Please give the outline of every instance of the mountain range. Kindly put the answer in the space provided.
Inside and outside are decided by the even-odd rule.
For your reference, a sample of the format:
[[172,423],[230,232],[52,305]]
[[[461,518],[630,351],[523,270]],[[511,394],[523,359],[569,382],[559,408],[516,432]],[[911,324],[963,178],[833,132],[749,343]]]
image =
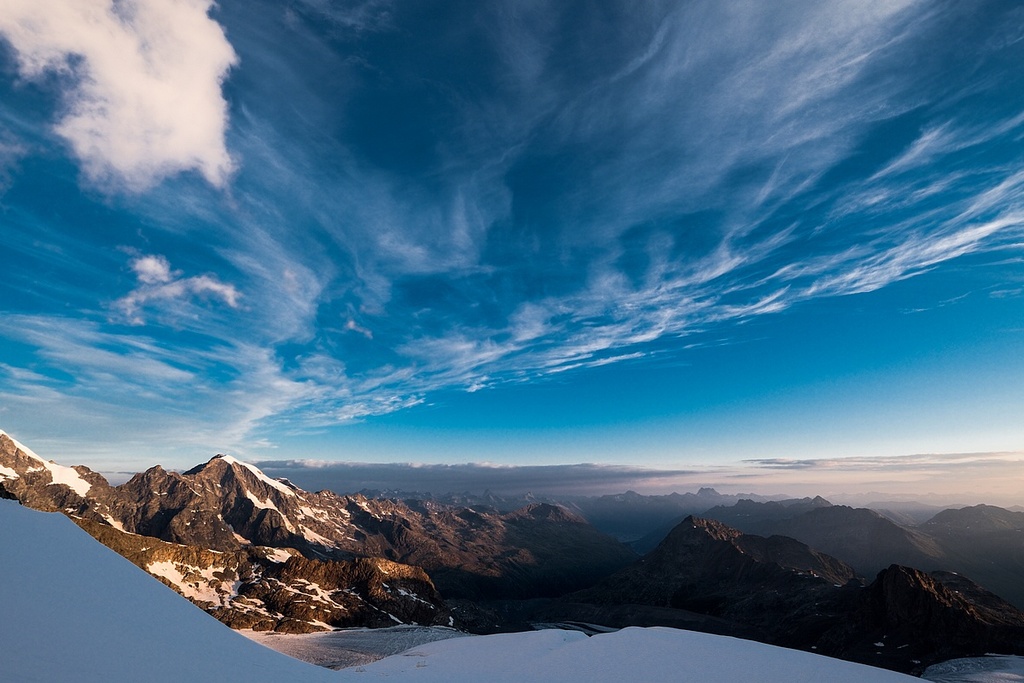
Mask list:
[[987,505],[979,505],[941,511],[922,524],[911,526],[900,525],[876,511],[829,504],[821,498],[812,507],[746,500],[729,507],[719,506],[704,512],[703,516],[721,521],[745,532],[764,535],[778,534],[792,537],[848,563],[862,576],[871,576],[894,563],[915,567],[928,571],[945,570],[967,576],[1019,608],[1024,608],[1024,583],[1021,578],[1024,567],[1024,513]]
[[[896,564],[883,569],[869,582],[859,577],[851,566],[790,537],[749,535],[715,520],[687,517],[651,553],[590,588],[564,597],[564,618],[574,617],[577,603],[605,606],[637,605],[625,618],[615,607],[606,614],[587,609],[588,616],[618,626],[657,623],[660,609],[671,608],[712,616],[719,620],[716,631],[918,674],[926,665],[970,653],[1024,651],[1024,613],[966,578],[950,572],[926,572]],[[556,604],[545,606],[548,617],[560,609]]]
[[[281,655],[222,626],[95,541],[62,516],[34,511],[9,501],[0,501],[0,545],[5,554],[0,566],[0,641],[3,645],[2,679],[11,683],[41,681],[177,683],[181,681],[334,683],[374,681],[436,683],[452,681],[487,681],[491,683],[618,683],[625,680],[677,680],[680,672],[703,683],[730,683],[740,680],[827,680],[831,683],[900,683],[915,680],[897,673],[753,642],[673,629],[626,629],[589,638],[580,632],[552,629],[492,636],[460,637],[421,646],[374,663],[335,672]],[[758,672],[772,672],[772,678],[757,677]]]
[[[84,466],[68,467],[45,460],[0,431],[0,495],[42,510],[62,511],[93,536],[231,627],[303,633],[355,625],[375,627],[399,623],[454,626],[479,633],[514,630],[539,623],[679,627],[753,639],[915,673],[941,659],[994,651],[1015,653],[1024,647],[1024,614],[993,592],[991,583],[1014,575],[1021,550],[1021,514],[987,506],[944,511],[917,527],[902,526],[874,511],[833,505],[823,498],[739,500],[728,506],[716,491],[651,498],[632,493],[561,504],[534,500],[513,511],[490,505],[307,492],[285,480],[272,479],[252,465],[222,454],[182,474],[154,466],[116,487]],[[657,525],[673,510],[711,505],[702,516],[688,515],[665,532],[647,528],[653,548],[642,557],[589,522],[587,512],[607,531],[615,509],[629,511],[619,529],[640,530],[642,521]],[[976,574],[956,568],[976,565]]]
[[[336,495],[328,491],[312,493],[266,476],[259,469],[223,454],[182,474],[155,466],[113,487],[103,477],[83,466],[67,467],[47,461],[0,432],[0,494],[37,509],[65,512],[101,540],[232,626],[301,631],[353,625],[353,595],[370,606],[368,625],[399,622],[422,623],[454,622],[437,597],[437,589],[450,599],[521,598],[552,596],[581,588],[635,560],[635,553],[565,509],[547,504],[534,504],[510,513],[447,506],[428,501],[400,501]],[[299,591],[278,590],[283,580],[291,588],[297,580],[315,587]],[[356,590],[341,579],[358,575],[365,588]],[[175,544],[175,549],[137,539],[152,538]],[[320,611],[312,614],[307,604],[315,593]]]

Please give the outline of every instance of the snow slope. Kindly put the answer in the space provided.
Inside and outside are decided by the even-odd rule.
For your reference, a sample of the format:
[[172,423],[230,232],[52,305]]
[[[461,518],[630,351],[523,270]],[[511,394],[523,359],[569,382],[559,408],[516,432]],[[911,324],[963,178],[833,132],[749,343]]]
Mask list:
[[487,681],[491,683],[580,683],[638,681],[669,681],[683,683],[779,683],[783,682],[876,683],[907,683],[921,680],[893,672],[815,655],[732,638],[665,628],[629,628],[615,632],[588,637],[580,632],[552,630],[455,639],[430,643],[357,669],[360,681],[383,680],[422,683],[450,683],[454,681]]
[[459,638],[430,643],[365,666],[336,671],[316,667],[269,650],[220,624],[148,575],[97,542],[62,515],[29,510],[12,501],[0,500],[0,678],[7,683],[58,681],[63,683],[216,681],[220,683],[277,681],[346,683],[379,680],[415,683],[475,681],[501,682],[618,683],[629,680],[693,681],[704,683],[822,681],[833,683],[895,683],[919,680],[887,671],[737,639],[663,628],[643,629],[633,628],[589,638],[578,632],[550,630],[528,633]]
[[146,681],[152,683],[191,681],[245,682],[278,681],[338,681],[337,673],[295,660],[258,645],[227,628],[112,551],[98,543],[63,515],[34,511],[7,500],[0,500],[0,678],[7,683],[44,682],[80,683]]

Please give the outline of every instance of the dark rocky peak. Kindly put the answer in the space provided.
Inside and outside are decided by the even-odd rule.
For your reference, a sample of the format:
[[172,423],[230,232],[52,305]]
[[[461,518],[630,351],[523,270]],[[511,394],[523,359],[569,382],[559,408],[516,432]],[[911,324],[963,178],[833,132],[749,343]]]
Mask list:
[[976,505],[957,509],[949,509],[939,512],[921,527],[931,533],[965,532],[980,533],[1000,531],[1020,530],[1024,529],[1024,513],[1011,511],[1000,507],[988,505]]
[[865,595],[867,620],[864,626],[886,635],[890,643],[909,643],[917,658],[926,662],[995,652],[1011,654],[1024,652],[1024,613],[965,578],[948,572],[926,573],[906,566],[892,565],[882,571],[868,588]]
[[587,524],[586,520],[562,506],[545,503],[533,503],[504,516],[507,521],[528,519],[542,521],[568,523]]
[[[814,617],[819,602],[827,600],[855,575],[851,568],[792,539],[778,537],[766,538],[748,535],[717,521],[690,516],[678,525],[658,547],[635,563],[589,589],[573,595],[569,599],[592,604],[640,605],[684,610],[763,630],[762,638],[769,638],[768,633],[803,629]],[[808,614],[785,626],[781,622],[809,610]]]
[[703,541],[708,538],[720,541],[731,541],[742,535],[741,531],[715,520],[691,515],[687,517],[671,531],[659,547],[667,549],[681,543],[688,545],[695,541]]
[[895,628],[908,624],[915,625],[928,624],[935,627],[954,609],[970,614],[975,613],[972,604],[964,597],[925,572],[910,567],[893,565],[880,572],[869,588],[873,601],[873,606],[881,612],[888,626]]
[[167,471],[161,465],[156,465],[136,474],[127,481],[116,488],[120,491],[126,493],[136,500],[147,499],[154,494],[166,494],[178,486],[185,486],[184,481],[179,473]]
[[644,559],[657,563],[682,564],[699,574],[711,574],[720,570],[743,571],[742,567],[752,564],[820,577],[833,584],[845,584],[856,576],[853,569],[841,561],[817,551],[794,539],[781,536],[764,537],[747,534],[715,520],[690,516],[675,528],[658,547]]

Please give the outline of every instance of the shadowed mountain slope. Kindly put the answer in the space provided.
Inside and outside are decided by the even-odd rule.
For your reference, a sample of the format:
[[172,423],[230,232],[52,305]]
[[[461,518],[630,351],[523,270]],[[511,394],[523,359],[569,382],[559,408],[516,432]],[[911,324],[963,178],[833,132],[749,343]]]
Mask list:
[[[608,609],[588,611],[593,622],[619,626],[632,619],[649,621],[654,613],[646,608],[674,608],[715,618],[708,625],[717,632],[728,632],[723,622],[735,624],[735,632],[772,643],[804,649],[899,670],[920,672],[928,663],[992,651],[1012,653],[1024,652],[1024,613],[962,576],[940,572],[931,574],[894,564],[882,570],[868,587],[853,579],[853,570],[844,563],[791,538],[750,536],[716,521],[689,517],[676,527],[656,549],[631,566],[611,576],[591,588],[566,597],[565,615],[582,613],[571,602],[583,602]],[[633,615],[623,613],[623,605],[632,606]]]

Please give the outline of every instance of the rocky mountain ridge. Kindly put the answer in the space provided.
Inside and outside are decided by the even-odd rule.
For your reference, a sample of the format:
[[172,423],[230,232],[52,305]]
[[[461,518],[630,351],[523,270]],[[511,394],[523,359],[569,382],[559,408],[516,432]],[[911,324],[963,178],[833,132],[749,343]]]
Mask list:
[[[855,567],[799,539],[779,535],[759,536],[712,519],[690,516],[672,530],[651,553],[631,564],[626,549],[587,525],[579,510],[537,501],[512,512],[446,505],[430,500],[391,500],[308,492],[228,456],[219,456],[182,474],[154,467],[116,488],[85,467],[70,468],[47,462],[0,432],[0,494],[39,508],[64,511],[102,540],[231,626],[296,631],[360,624],[480,622],[482,630],[532,622],[674,626],[755,639],[911,672],[936,660],[990,651],[1019,652],[1024,641],[1024,614],[961,575],[893,564],[882,567],[872,583],[859,578]],[[944,513],[911,534],[883,516],[814,499],[743,503],[726,512],[744,524],[787,525],[794,530],[839,538],[838,551],[853,554],[909,548],[923,557],[950,558],[949,544],[964,543],[976,534],[1011,541],[1024,532],[1018,514],[986,506]],[[471,605],[446,605],[439,596],[469,597]],[[759,505],[770,511],[758,519]]]
[[916,567],[926,571],[949,571],[968,576],[1020,609],[1024,609],[1024,582],[1020,581],[1024,558],[1024,514],[989,505],[978,505],[940,511],[924,523],[913,526],[901,525],[873,510],[828,504],[809,509],[779,507],[772,503],[746,501],[733,507],[718,507],[708,510],[705,515],[736,527],[747,533],[766,535],[777,534],[789,536],[849,563],[862,575],[871,576],[893,564]]
[[117,487],[86,467],[69,468],[50,463],[8,437],[0,433],[0,490],[34,508],[60,511],[120,530],[176,543],[223,552],[235,552],[252,545],[294,549],[309,559],[341,561],[364,557],[379,557],[425,569],[445,597],[468,598],[551,596],[583,587],[636,559],[631,550],[599,532],[568,510],[547,504],[535,504],[511,513],[448,506],[429,501],[372,500],[360,495],[340,496],[328,491],[310,492],[266,476],[258,468],[222,454],[182,474],[155,466]]

